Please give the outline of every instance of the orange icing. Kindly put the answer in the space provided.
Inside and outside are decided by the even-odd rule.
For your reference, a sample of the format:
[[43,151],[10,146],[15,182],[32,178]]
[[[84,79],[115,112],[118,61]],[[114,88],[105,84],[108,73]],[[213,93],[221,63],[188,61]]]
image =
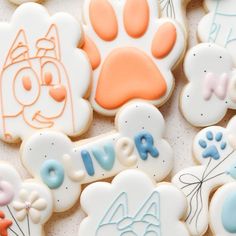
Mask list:
[[46,84],[46,85],[50,85],[52,83],[53,77],[53,76],[51,72],[46,72],[44,75],[44,80]]
[[51,88],[50,87],[49,93],[50,95],[55,101],[60,102],[64,101],[66,97],[66,93],[67,94],[65,86],[61,85],[56,85],[58,86],[55,86]]
[[100,38],[106,41],[111,41],[115,39],[117,35],[118,31],[118,25],[115,13],[110,3],[106,0],[91,0],[89,11],[91,23],[95,31]]
[[30,78],[28,76],[24,76],[22,79],[22,83],[25,90],[30,91],[32,87],[32,84]]
[[100,53],[99,52],[96,46],[92,40],[87,36],[85,36],[84,43],[82,48],[87,54],[89,58],[92,68],[92,69],[96,69],[99,65],[101,61]]
[[104,63],[102,67],[97,86],[96,94],[95,99],[98,104],[102,107],[106,109],[115,109],[119,107],[128,101],[132,99],[139,98],[149,100],[156,100],[162,97],[166,93],[167,87],[166,83],[161,73],[151,59],[143,52],[135,48],[127,47],[129,48],[122,48],[114,50],[107,58]]
[[3,212],[1,210],[0,213],[0,236],[8,236],[8,232],[7,232],[9,227],[12,225],[12,221],[7,219],[5,219],[5,216]]
[[149,9],[148,5],[147,0],[127,0],[124,10],[124,25],[127,32],[130,36],[136,38],[140,37],[146,32],[149,22]]
[[162,24],[156,33],[153,40],[152,45],[152,52],[153,56],[159,59],[161,59],[168,55],[173,48],[175,44],[177,36],[177,34],[175,26],[171,23],[166,23]]

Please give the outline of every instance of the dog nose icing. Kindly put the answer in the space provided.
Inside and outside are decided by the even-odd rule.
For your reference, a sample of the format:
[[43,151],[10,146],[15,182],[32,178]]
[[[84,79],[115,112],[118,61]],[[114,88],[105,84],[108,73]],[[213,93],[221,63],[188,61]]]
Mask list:
[[52,86],[54,87],[50,88],[49,93],[52,98],[57,102],[63,102],[66,98],[67,92],[65,86],[61,85],[55,85],[57,86]]

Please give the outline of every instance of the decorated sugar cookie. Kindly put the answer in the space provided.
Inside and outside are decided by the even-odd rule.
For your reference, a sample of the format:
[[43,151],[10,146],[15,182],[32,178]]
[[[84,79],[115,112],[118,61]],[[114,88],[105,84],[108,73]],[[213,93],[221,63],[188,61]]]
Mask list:
[[[172,150],[169,144],[163,138],[163,134],[165,126],[164,120],[157,108],[150,104],[143,102],[131,102],[122,108],[116,118],[116,131],[111,133],[75,143],[72,143],[68,137],[60,133],[49,131],[40,132],[34,135],[22,145],[22,160],[23,164],[30,173],[49,187],[53,192],[55,207],[55,211],[63,211],[74,205],[80,195],[82,184],[90,183],[102,179],[114,176],[121,171],[128,168],[137,168],[147,173],[154,179],[159,181],[165,178],[171,170],[173,165]],[[50,175],[53,171],[54,175]]]
[[201,236],[206,232],[208,225],[208,203],[210,194],[217,188],[226,183],[235,181],[236,179],[236,117],[233,117],[226,128],[223,128],[219,126],[208,127],[200,131],[196,136],[193,145],[193,152],[196,159],[201,165],[190,167],[181,171],[173,178],[172,182],[183,191],[187,198],[189,206],[188,214],[186,220],[188,226],[192,235],[197,236]]
[[41,236],[45,235],[44,233],[43,226],[52,214],[53,203],[51,194],[49,190],[45,185],[41,184],[33,179],[23,181],[17,172],[13,167],[6,163],[0,161],[0,236],[14,236],[18,235],[27,236],[33,235],[34,236]]
[[184,29],[186,29],[186,10],[187,4],[191,1],[189,0],[159,0],[159,2],[161,9],[161,13],[162,17],[166,17],[174,19],[179,22]]
[[17,5],[18,5],[29,2],[40,2],[44,0],[8,0],[11,2]]
[[236,57],[234,52],[236,48],[236,2],[233,0],[204,0],[204,4],[206,9],[208,13],[206,14],[200,22],[198,28],[198,33],[199,39],[203,42],[208,42],[215,43],[226,48],[233,58],[234,63],[236,63]]
[[186,212],[187,207],[186,200],[182,192],[171,184],[165,183],[156,185],[147,175],[140,171],[134,170],[127,170],[122,172],[113,179],[112,183],[99,182],[89,185],[83,192],[81,196],[81,206],[88,216],[82,221],[79,227],[79,236],[89,235],[92,236],[106,236],[110,235],[115,236],[127,235],[138,236],[150,235],[155,236],[168,236],[172,235],[181,236],[186,236],[190,235],[185,225],[182,220]]
[[213,44],[203,43],[194,47],[187,53],[184,64],[184,71],[189,83],[184,88],[180,98],[180,105],[182,113],[189,123],[195,126],[209,126],[218,123],[225,115],[228,109],[236,109],[236,92],[235,88],[236,80],[236,74],[234,70],[232,57],[228,51],[222,47]]
[[86,94],[90,84],[91,71],[88,59],[82,50],[77,48],[82,36],[82,32],[79,23],[71,16],[65,13],[60,13],[50,16],[44,7],[35,3],[27,3],[20,6],[15,12],[9,23],[0,23],[0,102],[0,138],[9,142],[14,142],[20,139],[23,139],[34,132],[44,128],[48,128],[55,129],[71,136],[78,135],[86,129],[91,119],[91,108],[87,101],[83,99]]
[[95,110],[100,113],[107,115],[114,115],[122,105],[133,99],[141,99],[152,103],[159,106],[163,104],[170,96],[174,86],[174,79],[171,70],[180,59],[183,54],[185,47],[185,39],[183,31],[180,26],[171,20],[165,19],[158,19],[159,6],[157,0],[125,0],[121,1],[113,0],[86,0],[84,7],[84,15],[85,23],[84,27],[85,35],[85,42],[83,49],[88,53],[94,72],[91,96],[91,102]]
[[215,236],[231,236],[236,235],[236,183],[229,183],[220,188],[214,195],[211,201],[210,208],[210,225],[213,232]]

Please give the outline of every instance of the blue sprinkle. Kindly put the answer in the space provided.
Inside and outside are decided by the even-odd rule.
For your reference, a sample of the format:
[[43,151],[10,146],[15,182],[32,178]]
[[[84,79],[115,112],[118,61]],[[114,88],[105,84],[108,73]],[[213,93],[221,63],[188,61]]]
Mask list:
[[207,146],[207,144],[205,140],[201,139],[199,141],[199,145],[203,148],[205,149]]
[[209,140],[213,140],[213,133],[210,131],[209,130],[206,134],[207,139]]
[[217,142],[221,141],[223,136],[222,132],[218,132],[215,137],[215,139]]

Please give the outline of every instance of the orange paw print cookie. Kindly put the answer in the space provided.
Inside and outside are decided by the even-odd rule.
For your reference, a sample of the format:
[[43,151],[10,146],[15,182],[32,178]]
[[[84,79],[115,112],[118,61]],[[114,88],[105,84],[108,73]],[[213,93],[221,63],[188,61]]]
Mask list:
[[122,105],[133,99],[142,99],[159,106],[165,102],[169,97],[174,86],[174,79],[170,69],[180,60],[185,48],[185,36],[180,26],[172,20],[166,19],[158,19],[158,1],[154,0],[85,0],[84,14],[85,22],[84,28],[85,32],[85,42],[83,48],[87,53],[90,59],[94,72],[94,78],[91,96],[91,102],[95,110],[100,113],[107,115],[114,115]]
[[0,23],[0,43],[1,47],[0,52],[0,138],[9,142],[15,142],[26,137],[36,131],[45,128],[51,128],[62,132],[70,136],[75,136],[85,131],[89,124],[91,119],[91,108],[87,101],[84,99],[90,86],[91,68],[89,61],[84,53],[84,51],[77,47],[78,43],[82,40],[82,30],[78,22],[71,15],[64,13],[60,13],[50,16],[44,7],[35,3],[25,3],[17,9],[9,23]]

